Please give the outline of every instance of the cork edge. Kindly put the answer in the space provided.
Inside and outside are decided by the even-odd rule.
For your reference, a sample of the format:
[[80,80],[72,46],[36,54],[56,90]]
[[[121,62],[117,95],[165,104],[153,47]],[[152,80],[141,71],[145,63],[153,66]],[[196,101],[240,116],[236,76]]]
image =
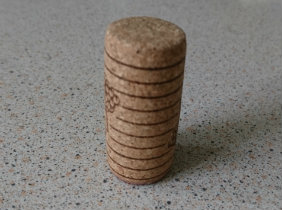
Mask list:
[[128,184],[135,185],[148,185],[153,184],[161,180],[168,174],[171,169],[171,164],[165,172],[156,177],[155,177],[148,179],[143,179],[145,180],[139,179],[133,179],[126,177],[122,176],[116,172],[112,169],[109,163],[108,164],[110,170],[118,179]]

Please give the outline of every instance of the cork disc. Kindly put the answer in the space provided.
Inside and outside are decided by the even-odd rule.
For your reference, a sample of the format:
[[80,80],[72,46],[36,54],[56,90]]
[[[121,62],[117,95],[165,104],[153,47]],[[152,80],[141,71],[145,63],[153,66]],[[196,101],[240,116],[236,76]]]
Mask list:
[[105,39],[105,52],[113,59],[123,64],[130,66],[142,68],[158,68],[167,67],[171,65],[174,65],[180,62],[184,59],[186,50],[186,40],[184,31],[174,24],[167,21],[156,18],[148,17],[131,17],[116,21],[110,24],[107,29]]

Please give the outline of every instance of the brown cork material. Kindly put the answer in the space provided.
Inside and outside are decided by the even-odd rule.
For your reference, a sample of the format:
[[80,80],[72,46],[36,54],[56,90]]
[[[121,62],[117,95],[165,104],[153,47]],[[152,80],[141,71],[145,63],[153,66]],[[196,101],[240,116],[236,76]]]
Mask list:
[[106,31],[105,42],[104,60],[105,80],[105,103],[107,159],[112,172],[119,178],[124,181],[133,184],[149,184],[160,180],[168,171],[173,161],[180,111],[186,49],[186,42],[185,33],[177,26],[169,22],[160,19],[148,17],[132,17],[119,20],[110,24]]

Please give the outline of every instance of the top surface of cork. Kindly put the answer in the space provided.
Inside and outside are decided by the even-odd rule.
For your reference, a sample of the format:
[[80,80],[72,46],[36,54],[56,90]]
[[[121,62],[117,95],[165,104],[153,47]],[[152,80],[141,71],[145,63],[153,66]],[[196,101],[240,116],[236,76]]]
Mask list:
[[178,62],[184,59],[186,48],[186,40],[184,31],[174,24],[167,21],[156,18],[148,17],[130,17],[113,22],[108,26],[105,39],[105,49],[109,56],[123,63],[139,67],[154,68],[164,67]]

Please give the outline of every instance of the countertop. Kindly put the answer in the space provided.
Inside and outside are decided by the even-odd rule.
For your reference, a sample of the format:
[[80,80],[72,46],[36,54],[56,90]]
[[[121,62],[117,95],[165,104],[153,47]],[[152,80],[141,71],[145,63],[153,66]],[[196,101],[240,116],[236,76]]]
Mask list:
[[[282,115],[282,0],[238,0],[234,1],[212,0],[187,1],[183,0],[169,1],[141,1],[41,0],[0,0],[0,183],[0,209],[229,209],[282,209]],[[109,23],[120,18],[141,15],[158,17],[176,23],[187,33],[187,53],[181,115],[174,163],[170,171],[164,179],[152,185],[136,186],[127,184],[119,180],[111,173],[106,161],[104,128],[103,44],[105,29]]]

